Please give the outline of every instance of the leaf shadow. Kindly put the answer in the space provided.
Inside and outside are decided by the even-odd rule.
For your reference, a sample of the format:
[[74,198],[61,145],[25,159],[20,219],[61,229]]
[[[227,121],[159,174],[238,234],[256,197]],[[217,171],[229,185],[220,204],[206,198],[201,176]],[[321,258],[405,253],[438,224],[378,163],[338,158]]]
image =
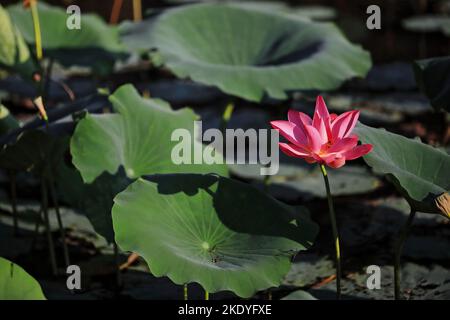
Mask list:
[[191,197],[196,195],[200,190],[204,190],[209,195],[218,218],[224,225],[235,232],[261,236],[283,237],[294,241],[306,248],[310,247],[318,232],[318,226],[309,218],[309,214],[305,208],[287,206],[248,184],[211,174],[206,175],[196,174],[167,174],[163,175],[146,176],[146,180],[156,183],[158,192],[165,195],[182,192]]

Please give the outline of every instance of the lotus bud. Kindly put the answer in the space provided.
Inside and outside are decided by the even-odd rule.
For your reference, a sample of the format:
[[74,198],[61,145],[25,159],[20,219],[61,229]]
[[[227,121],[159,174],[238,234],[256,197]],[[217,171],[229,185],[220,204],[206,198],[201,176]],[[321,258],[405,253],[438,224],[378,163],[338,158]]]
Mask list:
[[449,193],[444,193],[435,199],[435,204],[442,214],[448,218],[450,218],[450,197]]
[[43,120],[48,121],[48,119],[44,105],[41,95],[34,100],[34,103],[38,109],[41,116]]

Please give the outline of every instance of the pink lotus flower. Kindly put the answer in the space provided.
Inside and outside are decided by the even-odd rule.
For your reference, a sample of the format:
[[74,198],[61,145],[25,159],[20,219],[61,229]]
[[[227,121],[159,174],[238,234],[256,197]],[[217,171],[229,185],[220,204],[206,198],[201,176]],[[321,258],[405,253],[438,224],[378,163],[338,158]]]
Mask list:
[[346,112],[338,116],[335,114],[330,114],[322,97],[318,96],[316,101],[316,105],[313,119],[304,113],[293,110],[289,110],[288,115],[288,121],[284,121],[280,120],[271,122],[272,127],[278,130],[280,134],[286,138],[290,143],[279,143],[280,149],[289,156],[301,158],[310,163],[314,163],[325,164],[333,168],[339,168],[343,166],[347,160],[354,160],[370,152],[373,148],[371,144],[358,145],[358,136],[352,132],[357,122],[359,115],[359,111],[355,110]]

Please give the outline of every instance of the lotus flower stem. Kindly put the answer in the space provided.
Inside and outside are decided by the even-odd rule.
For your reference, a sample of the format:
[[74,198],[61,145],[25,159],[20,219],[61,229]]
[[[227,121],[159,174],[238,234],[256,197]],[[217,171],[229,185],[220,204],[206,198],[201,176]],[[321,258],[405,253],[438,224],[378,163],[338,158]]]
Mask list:
[[48,183],[52,200],[55,210],[57,218],[58,225],[62,242],[64,259],[65,265],[67,268],[70,264],[70,262],[69,253],[66,241],[66,236],[61,216],[59,208],[58,197],[57,199],[56,191],[54,185],[54,181],[52,176],[50,172],[50,177]]
[[118,294],[121,286],[122,284],[122,280],[120,266],[119,255],[119,251],[117,243],[114,241],[113,243],[114,257],[116,268],[116,286],[117,286],[116,290],[116,294]]
[[341,266],[340,247],[340,243],[339,236],[334,209],[329,183],[327,172],[324,164],[321,164],[320,166],[324,179],[327,195],[329,209],[330,217],[332,228],[333,236],[333,240],[335,244],[336,273],[336,285],[337,299],[341,299]]
[[396,301],[401,299],[400,293],[401,267],[401,256],[405,241],[408,235],[415,216],[415,211],[411,209],[410,214],[406,222],[403,226],[400,232],[399,237],[396,244],[395,250],[394,273],[395,298]]
[[183,287],[184,300],[186,300],[187,302],[188,298],[188,284],[184,284]]
[[30,2],[30,6],[33,22],[35,38],[36,56],[38,61],[40,61],[43,57],[42,42],[40,24],[38,11],[37,4],[37,0],[31,0]]
[[17,236],[19,232],[18,229],[19,228],[18,223],[17,201],[17,195],[16,178],[16,174],[13,170],[10,173],[10,177],[11,197],[11,206],[13,217],[13,221],[14,235]]
[[51,264],[53,275],[56,276],[58,272],[57,267],[55,250],[53,241],[51,233],[50,226],[48,210],[48,192],[46,183],[45,178],[41,177],[41,194],[42,200],[41,204],[44,217],[47,239],[49,247],[50,262]]
[[209,292],[205,290],[205,300],[209,300]]
[[142,21],[142,5],[141,0],[133,0],[133,16],[134,22],[138,22]]
[[117,24],[119,19],[121,9],[123,2],[123,0],[114,0],[114,1],[110,17],[110,24]]

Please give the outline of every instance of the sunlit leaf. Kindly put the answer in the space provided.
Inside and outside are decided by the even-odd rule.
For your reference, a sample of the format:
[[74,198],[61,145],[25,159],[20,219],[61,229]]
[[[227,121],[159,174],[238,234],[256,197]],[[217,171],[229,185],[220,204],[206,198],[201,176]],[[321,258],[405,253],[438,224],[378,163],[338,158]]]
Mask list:
[[[120,43],[117,28],[113,26],[109,26],[99,17],[95,15],[82,12],[81,17],[80,29],[69,29],[66,24],[69,16],[62,8],[51,6],[39,1],[38,8],[42,39],[42,44],[44,52],[44,56],[53,58],[62,64],[66,66],[78,65],[83,66],[94,66],[98,72],[106,72],[110,70],[115,60],[123,55],[124,49]],[[34,45],[35,41],[33,22],[29,10],[25,9],[21,3],[7,7],[13,21],[22,33],[27,43]]]
[[309,219],[305,209],[290,207],[279,202],[247,184],[214,175],[177,174],[147,177],[149,181],[140,178],[114,199],[113,219],[116,241],[123,250],[136,252],[146,260],[152,273],[157,276],[167,276],[177,284],[198,282],[209,292],[229,290],[243,297],[249,297],[259,290],[279,285],[289,269],[291,256],[296,252],[310,247],[317,232],[317,226]]
[[[71,141],[71,152],[74,164],[80,172],[85,182],[91,182],[104,171],[114,174],[118,170],[119,166],[123,166],[128,177],[133,178],[156,173],[180,173],[184,172],[201,173],[216,173],[227,175],[226,165],[188,164],[175,164],[171,157],[172,149],[179,141],[171,141],[173,130],[186,128],[194,138],[194,122],[197,118],[196,114],[189,108],[173,111],[166,102],[156,99],[145,99],[141,97],[132,85],[123,85],[109,98],[117,112],[116,114],[88,115],[78,123]],[[192,141],[193,146],[201,142]]]
[[10,261],[0,257],[0,300],[44,300],[46,299],[38,282],[23,269],[19,266]]
[[24,79],[30,79],[33,72],[37,70],[31,58],[29,50],[21,33],[12,22],[8,13],[0,4],[0,68],[19,73]]
[[347,41],[336,27],[331,24],[314,23],[308,20],[263,10],[253,10],[231,5],[207,4],[185,6],[168,11],[157,18],[151,30],[151,36],[148,40],[149,48],[154,46],[163,58],[164,64],[178,76],[183,78],[187,77],[204,84],[217,86],[226,93],[254,101],[260,101],[265,94],[273,98],[286,99],[288,91],[310,89],[327,90],[336,88],[344,81],[353,77],[365,76],[371,65],[370,54]]
[[373,151],[366,155],[364,159],[368,165],[372,167],[376,172],[384,173],[394,184],[406,199],[414,210],[432,213],[443,213],[438,210],[435,202],[436,198],[442,194],[450,191],[450,156],[443,151],[434,148],[417,140],[407,138],[387,131],[382,129],[378,129],[359,124],[355,131],[363,143],[369,143],[373,145]]

